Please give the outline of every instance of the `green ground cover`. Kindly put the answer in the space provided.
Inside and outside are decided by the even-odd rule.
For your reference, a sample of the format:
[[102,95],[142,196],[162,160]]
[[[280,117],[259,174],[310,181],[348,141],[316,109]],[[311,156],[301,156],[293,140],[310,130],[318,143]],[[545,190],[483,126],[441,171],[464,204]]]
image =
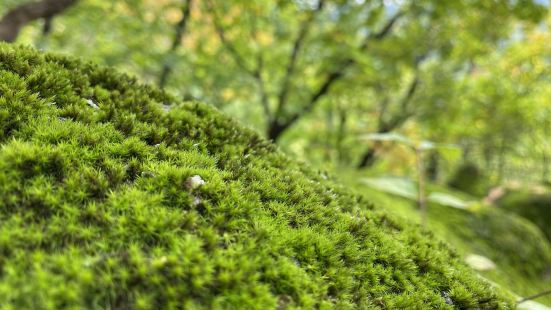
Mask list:
[[0,44],[0,240],[0,304],[5,308],[122,308],[150,309],[155,308],[253,308],[264,309],[323,308],[494,309],[511,307],[511,296],[495,288],[464,264],[461,256],[431,234],[407,223],[372,200],[336,183],[326,176],[288,158],[256,133],[201,103],[183,102],[108,69],[58,56],[44,55],[30,49]]
[[[464,259],[473,254],[489,258],[497,267],[487,270],[480,270],[479,274],[500,286],[521,296],[529,296],[547,290],[551,287],[551,244],[543,232],[536,224],[501,207],[481,205],[477,198],[461,192],[437,185],[430,185],[428,191],[434,193],[441,193],[455,197],[469,205],[468,209],[452,204],[446,205],[429,201],[428,216],[428,227],[437,237],[450,244]],[[348,171],[342,179],[347,183],[376,204],[384,207],[390,212],[400,217],[419,223],[420,216],[416,203],[416,185],[407,179],[393,178],[366,178]],[[537,299],[538,302],[551,306],[551,296],[545,296]],[[394,188],[387,190],[380,189],[379,184]],[[512,206],[519,206],[511,199],[505,199]]]

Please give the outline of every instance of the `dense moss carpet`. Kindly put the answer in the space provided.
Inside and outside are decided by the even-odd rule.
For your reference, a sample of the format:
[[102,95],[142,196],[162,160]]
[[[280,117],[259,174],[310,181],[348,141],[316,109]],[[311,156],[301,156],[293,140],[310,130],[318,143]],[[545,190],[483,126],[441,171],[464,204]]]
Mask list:
[[325,176],[289,159],[256,133],[203,104],[180,101],[112,70],[58,56],[40,54],[32,49],[0,44],[0,305],[8,309],[110,308],[115,309],[201,308],[212,309],[374,308],[387,309],[483,309],[510,308],[507,299],[461,263],[457,255],[427,233],[393,218],[361,197],[336,184]]

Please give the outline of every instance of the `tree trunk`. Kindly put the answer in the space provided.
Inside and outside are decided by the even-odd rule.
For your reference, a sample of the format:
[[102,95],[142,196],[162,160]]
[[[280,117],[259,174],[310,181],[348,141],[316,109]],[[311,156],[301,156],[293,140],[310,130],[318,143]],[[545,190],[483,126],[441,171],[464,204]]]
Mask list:
[[419,208],[421,216],[421,225],[426,228],[428,223],[428,214],[426,197],[425,188],[425,174],[424,176],[425,168],[423,162],[423,153],[421,149],[417,148],[415,149],[416,155],[417,168],[418,182],[418,201],[417,201]]
[[279,138],[284,131],[285,131],[286,127],[276,120],[273,120],[269,125],[267,131],[267,133],[268,139],[272,140],[275,144]]
[[542,183],[546,184],[548,182],[549,168],[549,160],[546,152],[544,150],[542,153]]
[[376,159],[376,151],[374,147],[373,148],[369,148],[364,154],[361,159],[357,167],[359,168],[357,169],[361,169],[369,167],[373,165]]
[[77,2],[79,0],[43,0],[41,1],[28,3],[18,6],[7,13],[0,21],[0,41],[14,42],[16,39],[22,27],[35,20],[43,18],[50,19],[54,16],[62,12]]
[[334,110],[333,112],[334,107],[332,103],[327,109],[326,114],[326,122],[325,143],[324,154],[327,162],[331,162],[333,158],[333,151],[334,149],[332,145],[334,129]]
[[435,182],[438,180],[439,164],[439,156],[438,152],[434,151],[430,153],[426,169],[426,175],[429,181]]
[[347,160],[345,157],[346,151],[345,153],[343,142],[344,138],[345,140],[346,133],[347,115],[347,111],[339,107],[339,124],[336,139],[336,143],[338,166],[341,166]]

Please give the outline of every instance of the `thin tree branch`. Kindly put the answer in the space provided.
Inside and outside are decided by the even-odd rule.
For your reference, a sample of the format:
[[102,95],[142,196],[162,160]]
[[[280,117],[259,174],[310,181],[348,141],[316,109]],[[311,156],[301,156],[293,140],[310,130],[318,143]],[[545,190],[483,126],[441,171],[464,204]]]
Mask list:
[[[264,60],[263,53],[259,47],[256,57],[256,67],[254,71],[253,77],[257,82],[260,94],[260,99],[263,110],[266,120],[268,124],[272,121],[272,116],[269,101],[268,94],[266,88],[265,82],[263,77],[264,65]],[[249,14],[249,18],[251,19],[251,36],[255,41],[258,45],[258,37],[257,22],[256,18],[253,14]]]
[[[269,138],[275,141],[281,133],[291,126],[305,114],[309,113],[316,105],[321,98],[329,92],[331,87],[344,76],[347,69],[356,63],[355,59],[350,57],[350,58],[345,59],[337,69],[329,73],[316,91],[311,96],[307,103],[300,111],[296,112],[286,119],[282,120],[280,119],[280,115],[276,115],[277,117],[272,123],[268,131]],[[361,51],[367,49],[370,41],[375,40],[381,40],[389,35],[399,19],[405,15],[404,11],[400,10],[387,21],[381,30],[373,35],[366,37],[364,41],[360,46]]]
[[379,119],[378,132],[383,133],[389,132],[402,125],[409,118],[414,115],[414,111],[411,110],[410,104],[417,90],[420,83],[420,79],[418,70],[423,61],[427,59],[427,54],[423,54],[415,58],[414,66],[415,72],[416,70],[415,76],[409,85],[405,94],[402,98],[398,104],[402,113],[397,115],[394,115],[389,122],[384,122],[382,117],[384,115],[380,115]]
[[408,119],[414,114],[410,109],[410,104],[418,88],[420,81],[419,75],[416,75],[409,85],[405,94],[400,101],[399,105],[401,113],[393,116],[389,122],[385,122],[381,120],[380,123],[378,133],[384,133],[389,132],[400,126]]
[[551,289],[544,291],[537,294],[522,298],[521,300],[517,301],[517,305],[518,304],[531,300],[551,294]]
[[264,65],[264,61],[261,52],[258,52],[257,59],[257,66],[254,75],[259,87],[261,102],[263,108],[267,123],[270,123],[272,120],[271,108],[270,110],[268,95],[266,89],[264,80],[262,74],[263,69]]
[[384,39],[393,32],[392,31],[399,19],[406,15],[404,10],[399,10],[390,18],[386,22],[379,32],[375,32],[371,33],[365,38],[363,42],[360,46],[360,50],[364,50],[368,48],[370,42],[375,41],[380,41]]
[[[405,94],[399,102],[400,114],[395,114],[390,121],[384,121],[384,113],[379,114],[377,129],[377,133],[384,134],[392,131],[399,127],[411,117],[414,116],[414,111],[411,110],[410,105],[411,102],[414,97],[420,83],[419,73],[417,72],[415,76],[409,85]],[[374,145],[370,148],[362,155],[357,168],[359,169],[367,167],[371,165],[375,162],[377,154],[376,150],[380,145],[380,141],[375,141]],[[415,70],[417,71],[422,61],[426,59],[426,55],[421,56],[416,58],[415,63]]]
[[318,4],[315,10],[310,14],[308,18],[302,22],[299,32],[293,44],[293,46],[286,69],[286,71],[281,87],[278,97],[278,103],[277,110],[275,114],[276,116],[280,115],[283,109],[287,102],[288,95],[290,88],[290,82],[293,75],[295,71],[296,67],[297,60],[305,39],[308,33],[312,23],[318,13],[323,10],[325,0],[319,0]]
[[18,6],[7,13],[0,21],[0,41],[14,42],[16,39],[22,27],[35,20],[43,18],[49,19],[67,9],[79,0],[43,0],[41,1],[28,3]]
[[[250,69],[245,60],[231,43],[227,39],[223,26],[218,22],[218,18],[212,1],[207,1],[210,9],[213,15],[213,21],[215,28],[220,40],[224,46],[229,52],[235,62],[241,69],[254,78],[258,85],[261,104],[268,124],[271,123],[273,118],[270,107],[268,94],[266,89],[266,85],[262,73],[264,69],[264,59],[261,51],[258,52],[256,56],[256,68]],[[256,40],[257,35],[256,20],[252,20],[251,37]]]
[[[347,69],[351,66],[357,62],[352,58],[347,58],[337,70],[329,74],[326,79],[321,85],[319,89],[314,93],[309,101],[309,103],[303,111],[308,112],[313,109],[313,107],[321,97],[327,93],[332,85],[342,77]],[[368,44],[371,39],[377,40],[381,40],[390,34],[393,27],[396,23],[404,14],[402,11],[399,11],[391,18],[389,20],[382,29],[373,36],[369,36],[365,39],[363,44],[361,45],[361,49],[367,48]]]
[[[175,33],[171,47],[168,53],[170,55],[176,52],[181,43],[185,33],[187,26],[189,18],[190,20],[191,7],[194,0],[184,0],[182,7],[182,17],[175,27]],[[171,64],[165,61],[159,80],[159,86],[162,90],[166,84],[166,83],[171,72]]]
[[341,65],[339,69],[329,74],[325,80],[320,86],[317,91],[313,93],[305,108],[299,113],[303,113],[302,114],[310,112],[314,107],[320,98],[327,94],[333,84],[343,77],[344,74],[347,69],[356,62],[352,59],[348,59]]
[[403,10],[399,10],[391,17],[379,32],[372,34],[372,38],[376,40],[380,40],[383,39],[390,34],[393,28],[399,19],[405,15],[405,13]]
[[316,105],[320,98],[327,94],[334,83],[340,79],[348,67],[355,63],[350,59],[341,65],[338,70],[336,70],[329,74],[320,86],[307,102],[307,103],[300,111],[293,114],[285,120],[282,121],[281,118],[274,119],[268,131],[268,135],[270,139],[276,141],[281,134],[283,132],[297,121],[304,115],[310,112]]
[[[393,116],[390,121],[384,121],[384,113],[379,114],[377,129],[377,133],[384,134],[392,131],[401,126],[407,120],[414,115],[414,111],[410,110],[410,103],[414,97],[420,83],[419,73],[417,73],[409,85],[406,92],[399,102],[400,110],[401,113]],[[357,167],[359,169],[367,167],[371,165],[375,162],[377,153],[376,150],[380,145],[380,141],[375,141],[373,146],[363,153]],[[425,57],[417,57],[415,64],[417,69],[421,62]],[[382,104],[385,109],[380,112],[385,112],[387,108],[386,105],[388,104],[385,99]]]
[[45,37],[49,35],[52,29],[53,17],[46,17],[48,18],[44,18],[44,22],[42,30],[42,35]]
[[213,17],[213,23],[217,34],[222,44],[230,53],[230,54],[238,66],[243,70],[253,76],[255,75],[255,69],[250,69],[245,60],[240,54],[237,50],[228,40],[224,29],[219,22],[219,17],[216,12],[215,7],[212,1],[208,0],[207,3],[212,13]]

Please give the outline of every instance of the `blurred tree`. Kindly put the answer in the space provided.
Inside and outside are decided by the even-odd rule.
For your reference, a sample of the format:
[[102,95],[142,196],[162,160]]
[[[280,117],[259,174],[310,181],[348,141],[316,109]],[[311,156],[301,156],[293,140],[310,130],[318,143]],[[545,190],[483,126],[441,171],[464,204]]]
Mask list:
[[[315,108],[321,100],[331,96],[336,86],[351,87],[350,83],[381,85],[386,95],[393,84],[383,77],[404,81],[403,74],[409,75],[416,70],[420,60],[428,56],[443,61],[452,56],[459,62],[456,50],[462,52],[464,61],[488,51],[488,45],[508,34],[510,29],[507,23],[513,22],[516,18],[538,20],[542,15],[542,8],[534,2],[524,0],[522,5],[503,1],[494,5],[486,5],[470,1],[451,1],[436,4],[432,1],[307,1],[263,3],[256,1],[212,1],[208,1],[205,10],[212,12],[212,21],[221,42],[221,48],[236,65],[234,75],[245,75],[255,82],[251,92],[258,95],[267,124],[267,137],[277,141],[283,133]],[[387,132],[403,123],[411,114],[410,108],[403,112],[396,108],[390,117],[381,117],[381,130]],[[418,86],[419,80],[415,77],[410,86],[406,87],[405,95],[398,105],[408,106]],[[359,166],[366,167],[374,151],[368,151],[361,160]],[[470,33],[463,39],[452,35],[458,30],[467,29]],[[389,100],[382,100],[381,106],[388,104]],[[377,68],[390,71],[380,73]],[[222,16],[219,11],[230,12]]]
[[42,0],[42,1],[26,3],[15,8],[8,12],[0,21],[0,40],[10,42],[15,41],[22,27],[31,22],[37,19],[44,19],[44,33],[50,32],[51,21],[54,16],[62,12],[77,2],[79,0]]

